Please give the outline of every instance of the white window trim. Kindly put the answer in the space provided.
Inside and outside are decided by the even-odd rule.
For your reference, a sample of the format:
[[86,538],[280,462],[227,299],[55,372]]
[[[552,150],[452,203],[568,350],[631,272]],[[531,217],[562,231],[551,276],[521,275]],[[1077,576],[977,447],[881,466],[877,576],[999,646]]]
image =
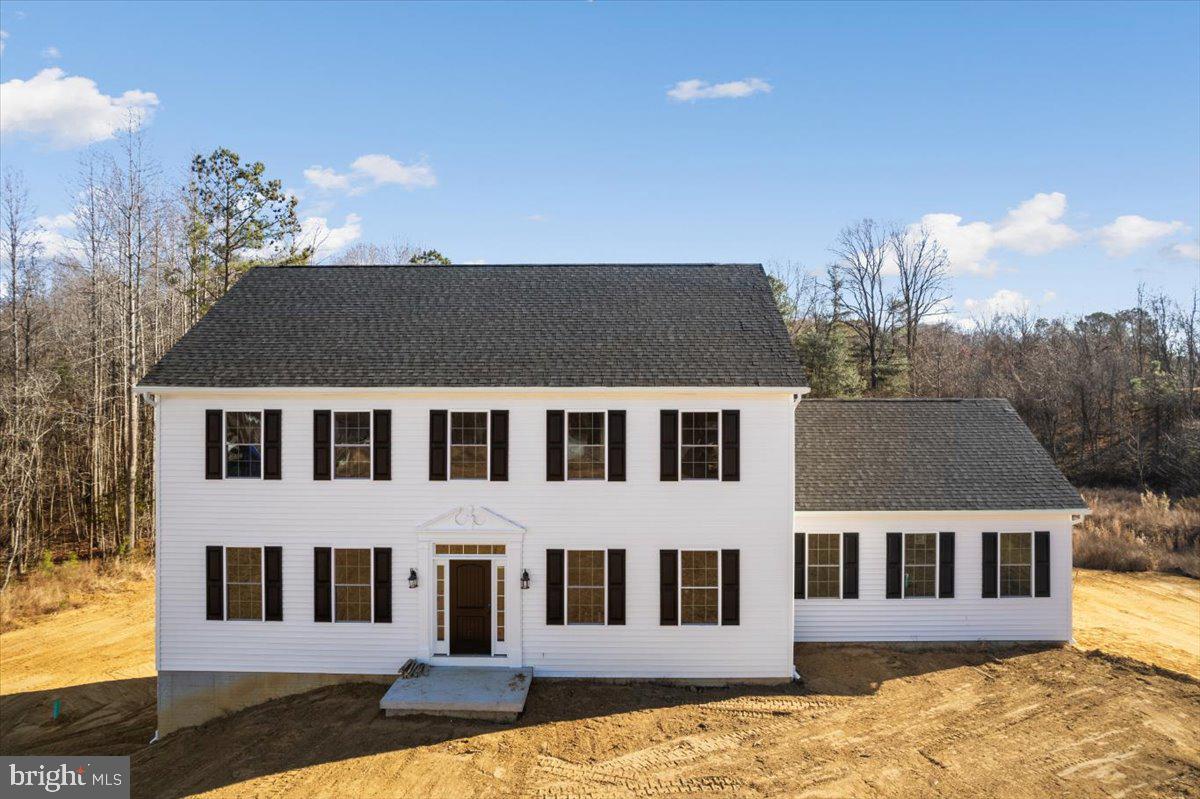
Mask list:
[[[265,545],[252,546],[222,545],[222,587],[223,617],[226,622],[253,624],[265,622],[265,601],[266,597],[265,582]],[[259,549],[260,619],[229,619],[228,603],[229,585],[227,566],[227,552],[229,548],[246,549]]]
[[[564,626],[589,627],[609,627],[608,616],[608,566],[609,550],[605,548],[590,549],[581,547],[574,549],[564,549],[564,609]],[[603,591],[603,597],[602,604],[604,616],[604,621],[599,623],[591,622],[579,622],[571,623],[570,618],[570,591],[571,585],[569,581],[570,551],[603,551],[603,575],[601,587]]]
[[[1035,598],[1036,588],[1035,583],[1036,537],[1033,531],[1018,531],[999,532],[997,539],[996,564],[996,598],[1001,599],[1030,599]],[[1001,577],[1004,563],[1002,559],[1002,540],[1004,535],[1029,535],[1030,545],[1029,552],[1030,556],[1029,571],[1029,593],[1020,595],[1006,595],[1002,593],[1003,584]]]
[[[342,480],[356,482],[372,480],[374,475],[374,414],[371,410],[353,409],[346,409],[342,410],[331,410],[330,415],[330,474],[332,480]],[[366,477],[338,477],[336,471],[336,452],[338,446],[336,442],[336,417],[339,413],[343,414],[354,413],[366,413],[368,417],[369,437],[367,445],[369,460],[368,473]],[[345,446],[363,446],[361,445],[341,445]]]
[[[374,572],[374,547],[368,546],[349,546],[345,547],[331,547],[331,559],[330,602],[331,616],[330,621],[336,624],[358,625],[367,624],[374,624],[375,609]],[[368,591],[370,598],[370,609],[368,621],[337,621],[336,590],[337,584],[337,562],[336,553],[340,550],[359,550],[366,549],[369,554],[369,571]]]
[[[587,483],[607,482],[609,475],[609,464],[607,456],[609,441],[609,422],[607,410],[591,409],[565,409],[563,417],[563,469],[564,481]],[[601,446],[604,464],[604,476],[600,478],[571,478],[570,473],[569,450],[569,416],[573,413],[577,414],[584,413],[602,413],[604,420],[604,442]]]
[[[677,553],[677,626],[682,627],[710,628],[724,626],[722,622],[723,593],[722,586],[722,565],[721,549],[679,549]],[[687,623],[683,622],[682,592],[684,588],[682,570],[683,572],[682,556],[685,551],[690,552],[711,552],[716,554],[717,568],[717,583],[715,587],[717,594],[717,619],[715,623]],[[704,587],[708,590],[712,588]]]
[[[492,445],[491,422],[491,410],[467,409],[448,409],[446,420],[446,467],[447,481],[455,480],[483,482],[491,481],[491,451]],[[453,440],[453,417],[454,413],[482,413],[485,417],[486,440],[485,453],[486,476],[481,478],[477,477],[453,477],[453,459],[452,454],[454,445]]]
[[[941,557],[940,546],[940,533],[936,532],[932,533],[925,531],[913,531],[909,532],[902,532],[901,553],[901,599],[928,600],[940,598],[940,561]],[[907,566],[907,540],[910,535],[933,535],[935,543],[935,561],[933,565],[934,575],[934,589],[932,596],[909,596],[907,583],[905,578]]]
[[[723,415],[720,410],[704,409],[680,409],[678,413],[677,426],[677,472],[680,482],[685,481],[701,483],[716,482],[722,482],[723,466],[723,449],[722,445],[723,427]],[[683,413],[715,413],[717,420],[717,437],[716,448],[718,456],[716,474],[714,478],[700,478],[684,477],[683,472],[683,455],[684,444],[682,440]]]
[[[235,409],[233,410],[222,410],[222,473],[223,479],[237,480],[264,479],[265,469],[265,409]],[[227,418],[229,413],[257,413],[259,417],[259,438],[258,442],[260,461],[260,475],[256,478],[252,477],[230,476],[228,472],[229,461],[228,456],[228,450],[230,446],[227,436]]]
[[[831,532],[813,531],[804,533],[805,561],[805,601],[842,601],[844,597],[844,532]],[[808,538],[813,535],[832,535],[837,536],[838,580],[838,595],[834,597],[813,597],[811,592],[810,579],[812,563],[808,546]]]

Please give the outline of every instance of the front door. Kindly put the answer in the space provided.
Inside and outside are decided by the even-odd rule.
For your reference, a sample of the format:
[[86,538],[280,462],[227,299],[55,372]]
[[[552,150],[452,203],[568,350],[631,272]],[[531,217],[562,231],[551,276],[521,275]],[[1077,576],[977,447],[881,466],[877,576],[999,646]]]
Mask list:
[[450,619],[450,655],[491,655],[491,562],[487,560],[451,560],[450,565],[451,578]]

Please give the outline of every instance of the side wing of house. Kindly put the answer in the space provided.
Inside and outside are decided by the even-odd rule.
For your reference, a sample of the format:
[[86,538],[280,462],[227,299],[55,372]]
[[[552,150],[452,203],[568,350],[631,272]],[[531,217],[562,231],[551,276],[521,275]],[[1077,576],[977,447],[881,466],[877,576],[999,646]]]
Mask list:
[[1070,641],[1072,529],[1087,508],[1005,400],[805,401],[796,411],[797,462],[793,552],[794,640],[799,641]]

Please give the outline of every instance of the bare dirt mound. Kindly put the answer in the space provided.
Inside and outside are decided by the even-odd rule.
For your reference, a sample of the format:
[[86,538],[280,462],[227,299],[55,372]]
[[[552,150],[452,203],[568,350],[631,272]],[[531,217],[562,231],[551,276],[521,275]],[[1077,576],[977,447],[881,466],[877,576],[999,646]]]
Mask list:
[[797,648],[797,662],[812,688],[710,690],[535,681],[524,718],[513,727],[443,719],[386,719],[377,712],[380,687],[365,685],[325,689],[240,713],[173,736],[134,755],[133,789],[136,796],[490,797],[746,796],[1097,796],[1200,796],[1200,683],[1163,676],[1151,669],[1064,649],[894,651],[872,647],[805,646]]
[[[155,732],[155,697],[153,583],[143,582],[99,598],[85,606],[44,617],[29,626],[0,634],[0,752],[7,754],[126,754],[147,743]],[[62,715],[58,722],[51,719],[53,702],[60,699]]]
[[1200,678],[1200,581],[1182,576],[1156,573],[1123,573],[1079,569],[1075,572],[1073,618],[1075,641],[1080,648],[1101,650]]

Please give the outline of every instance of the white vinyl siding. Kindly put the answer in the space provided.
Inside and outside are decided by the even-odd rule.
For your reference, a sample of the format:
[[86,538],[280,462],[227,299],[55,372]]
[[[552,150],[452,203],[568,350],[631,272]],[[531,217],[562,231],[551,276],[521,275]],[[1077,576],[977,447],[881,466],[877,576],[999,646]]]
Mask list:
[[[652,392],[618,390],[525,392],[429,390],[422,393],[272,390],[259,395],[212,392],[160,397],[158,434],[161,513],[159,535],[159,670],[394,674],[407,657],[431,657],[436,631],[436,569],[422,554],[417,527],[460,507],[487,509],[525,526],[518,557],[516,543],[479,533],[463,543],[508,543],[504,620],[506,656],[496,665],[531,665],[539,675],[650,678],[789,678],[792,669],[790,615],[794,416],[791,393],[705,389]],[[204,569],[196,567],[206,545],[259,546],[265,541],[283,546],[283,621],[270,624],[204,624]],[[721,550],[740,549],[740,625],[659,626],[659,549]],[[626,624],[546,626],[545,549],[585,550],[602,548],[626,550]],[[392,548],[392,624],[313,622],[313,548],[337,546]],[[688,407],[739,409],[742,459],[741,482],[659,481],[660,409]],[[545,486],[547,409],[625,409],[627,481],[571,480],[548,493]],[[430,408],[509,410],[509,481],[428,480]],[[282,408],[282,481],[203,480],[203,441],[205,408]],[[359,411],[366,408],[392,411],[392,481],[312,481],[312,410]],[[409,590],[405,579],[411,567],[418,570],[421,587]],[[521,571],[530,573],[531,589],[518,588]]]
[[[796,532],[814,528],[859,530],[859,599],[834,602],[794,599],[794,637],[796,641],[1068,641],[1071,637],[1071,524],[1069,511],[1034,512],[1029,511],[976,513],[962,512],[892,514],[856,512],[834,513],[795,513]],[[1015,528],[1050,530],[1051,596],[1040,598],[1020,597],[982,598],[982,533]],[[887,532],[927,533],[936,530],[955,531],[954,597],[905,601],[886,598]]]

